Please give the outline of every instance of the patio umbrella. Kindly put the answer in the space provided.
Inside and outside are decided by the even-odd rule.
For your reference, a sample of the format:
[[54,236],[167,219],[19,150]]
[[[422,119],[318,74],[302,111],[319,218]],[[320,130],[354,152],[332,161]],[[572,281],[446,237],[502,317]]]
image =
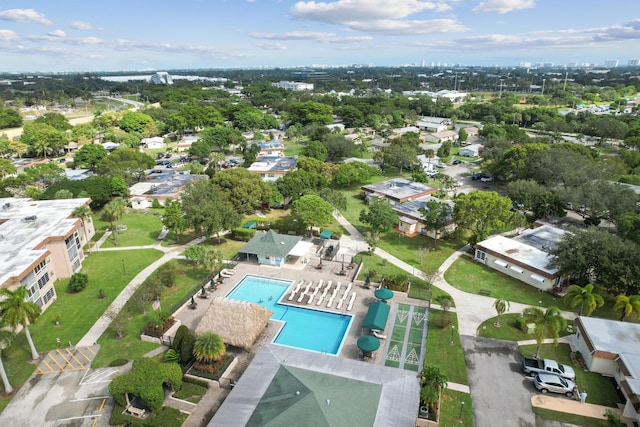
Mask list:
[[206,293],[204,286],[203,287],[202,285],[201,290],[202,295],[205,295]]
[[195,302],[193,294],[191,297],[191,305],[195,305]]
[[385,288],[380,288],[374,291],[374,293],[375,297],[381,300],[388,300],[392,298],[394,294],[392,293],[394,292],[389,289]]
[[357,343],[358,348],[364,352],[371,352],[376,351],[380,347],[380,343],[379,339],[374,336],[370,335],[364,335],[358,338]]

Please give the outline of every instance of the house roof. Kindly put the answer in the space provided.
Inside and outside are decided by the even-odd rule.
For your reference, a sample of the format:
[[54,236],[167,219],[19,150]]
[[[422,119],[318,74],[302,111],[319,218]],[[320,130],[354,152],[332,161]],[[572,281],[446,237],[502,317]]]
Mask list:
[[428,195],[437,191],[437,189],[417,182],[413,182],[402,178],[396,178],[373,184],[366,185],[362,187],[362,190],[371,193],[376,193],[387,198],[400,201],[422,197]]
[[640,324],[584,316],[580,316],[578,320],[581,324],[585,333],[587,334],[596,351],[603,351],[618,354],[626,354],[640,356]]
[[273,426],[292,425],[344,427],[376,427],[389,426],[404,427],[415,426],[419,397],[419,383],[415,372],[361,362],[269,343],[260,350],[210,422],[208,426]]
[[240,253],[265,256],[273,256],[282,258],[286,257],[302,238],[303,237],[279,234],[272,230],[270,230],[264,233],[258,233],[240,249]]
[[460,151],[466,150],[469,151],[478,152],[479,150],[482,146],[481,144],[475,144],[471,145],[461,148]]
[[526,230],[519,236],[515,238],[509,238],[499,235],[493,236],[485,240],[478,243],[476,247],[493,253],[501,257],[513,260],[523,265],[526,265],[552,276],[556,274],[557,268],[551,265],[551,257],[549,253],[555,246],[562,237],[566,231],[549,225],[544,225],[534,229]]
[[447,203],[453,211],[454,202],[450,200],[446,200],[435,198],[431,196],[426,196],[412,201],[396,205],[391,208],[398,213],[398,215],[409,217],[415,220],[424,220],[424,215],[420,211],[421,207],[428,211],[427,203],[431,200]]

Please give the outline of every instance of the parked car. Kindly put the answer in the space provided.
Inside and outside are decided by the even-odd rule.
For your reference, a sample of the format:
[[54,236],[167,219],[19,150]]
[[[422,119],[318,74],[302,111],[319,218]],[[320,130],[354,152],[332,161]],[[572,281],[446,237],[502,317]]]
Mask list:
[[453,165],[457,165],[462,163],[462,160],[456,159],[452,162]]
[[431,178],[433,178],[438,175],[438,171],[434,170],[428,170],[430,171],[426,171],[426,175]]
[[164,158],[164,153],[158,153],[157,155],[157,159],[161,159]]
[[483,178],[487,178],[489,176],[481,172],[473,172],[471,176],[472,180],[479,180]]
[[523,370],[525,374],[534,375],[538,373],[548,373],[558,375],[570,380],[575,380],[575,372],[570,366],[564,365],[552,359],[543,359],[523,358]]
[[444,168],[447,166],[443,163],[441,162],[437,164],[436,167],[439,168]]
[[535,376],[534,380],[534,384],[537,389],[543,393],[553,392],[554,393],[564,394],[568,397],[573,397],[576,385],[573,381],[565,379],[557,375],[544,373],[540,373]]
[[164,159],[165,158],[167,159],[172,157],[172,154],[171,153],[167,153],[164,155]]
[[485,176],[481,178],[480,177],[481,182],[491,182],[493,181],[493,177],[489,177]]

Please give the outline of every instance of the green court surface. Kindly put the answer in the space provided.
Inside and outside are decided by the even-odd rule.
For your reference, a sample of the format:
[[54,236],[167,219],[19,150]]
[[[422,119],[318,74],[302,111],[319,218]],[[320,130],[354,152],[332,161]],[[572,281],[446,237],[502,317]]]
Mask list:
[[413,306],[405,304],[396,304],[392,325],[386,352],[384,356],[385,366],[396,367],[419,372],[423,354],[426,345],[427,311],[426,307]]

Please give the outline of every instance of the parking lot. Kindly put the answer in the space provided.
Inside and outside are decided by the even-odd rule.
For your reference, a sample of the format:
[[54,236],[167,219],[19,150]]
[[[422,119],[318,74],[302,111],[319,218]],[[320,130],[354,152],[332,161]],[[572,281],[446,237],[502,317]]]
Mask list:
[[476,427],[511,426],[552,427],[566,426],[566,424],[541,418],[535,415],[531,407],[531,397],[540,393],[534,387],[532,379],[522,373],[522,361],[516,342],[468,336],[461,336],[463,347],[464,347],[468,378],[473,404],[473,413]]

